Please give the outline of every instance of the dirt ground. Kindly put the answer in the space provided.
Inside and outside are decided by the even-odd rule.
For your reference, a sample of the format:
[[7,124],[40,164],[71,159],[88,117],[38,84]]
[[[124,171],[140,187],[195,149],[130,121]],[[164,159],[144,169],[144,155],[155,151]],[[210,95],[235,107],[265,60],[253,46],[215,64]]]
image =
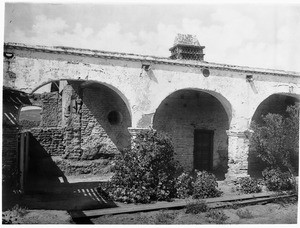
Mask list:
[[282,205],[278,204],[270,203],[265,205],[258,205],[248,206],[237,209],[221,209],[227,217],[225,221],[220,220],[207,217],[208,212],[197,214],[186,214],[185,209],[177,210],[160,211],[141,213],[104,216],[92,219],[90,220],[95,224],[217,224],[221,223],[228,224],[297,224],[297,204]]
[[225,215],[223,220],[218,218],[208,217],[209,212],[197,214],[186,214],[185,209],[157,211],[138,213],[103,216],[82,221],[73,221],[71,217],[66,211],[50,210],[23,210],[20,212],[17,210],[7,211],[3,213],[3,218],[9,219],[11,216],[13,224],[73,224],[78,222],[81,223],[106,224],[297,224],[297,207],[298,203],[283,204],[273,203],[269,203],[265,205],[255,205],[247,206],[235,209],[218,209],[219,211],[223,211]]

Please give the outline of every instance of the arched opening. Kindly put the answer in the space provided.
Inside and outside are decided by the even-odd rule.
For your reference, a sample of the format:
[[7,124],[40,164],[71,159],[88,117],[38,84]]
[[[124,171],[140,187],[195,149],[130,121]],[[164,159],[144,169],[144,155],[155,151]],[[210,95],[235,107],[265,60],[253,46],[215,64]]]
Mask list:
[[[273,94],[260,103],[255,112],[253,116],[251,121],[254,122],[259,125],[263,124],[263,117],[267,115],[269,113],[283,115],[281,116],[286,117],[288,113],[286,111],[288,106],[291,106],[296,104],[299,103],[299,96],[290,94]],[[266,168],[266,164],[259,158],[255,155],[253,151],[249,150],[248,163],[248,173],[251,177],[255,177],[259,178],[262,177],[262,171]]]
[[[128,101],[119,95],[120,91],[112,89],[115,87],[105,85],[95,81],[71,80],[62,80],[58,81],[52,81],[37,88],[34,93],[30,93],[30,99],[33,105],[41,107],[39,123],[32,127],[27,135],[29,139],[27,187],[37,188],[45,184],[58,183],[61,176],[64,180],[64,175],[96,174],[105,173],[110,172],[113,162],[112,158],[126,147],[130,146],[131,136],[127,128],[131,126],[131,115],[128,109]],[[21,114],[20,121],[27,113],[31,119],[38,112],[26,108]],[[73,161],[80,161],[78,164]]]
[[229,129],[229,118],[222,103],[214,96],[207,92],[188,89],[184,89],[175,92],[165,98],[157,109],[153,121],[153,128],[157,130],[165,132],[170,135],[173,141],[175,152],[175,157],[186,171],[194,169],[211,171],[216,174],[219,179],[223,179],[228,168],[228,143],[226,131]]

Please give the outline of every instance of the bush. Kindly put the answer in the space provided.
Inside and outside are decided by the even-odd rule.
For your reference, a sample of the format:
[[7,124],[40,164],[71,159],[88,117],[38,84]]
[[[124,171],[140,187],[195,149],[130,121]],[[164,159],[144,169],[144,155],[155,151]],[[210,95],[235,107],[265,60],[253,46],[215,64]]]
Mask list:
[[262,190],[257,181],[257,180],[254,179],[250,177],[243,177],[238,180],[239,187],[238,188],[239,191],[246,194],[253,193],[257,193],[262,191]]
[[263,117],[263,125],[258,125],[253,122],[251,126],[253,133],[250,138],[250,151],[258,157],[264,162],[272,169],[276,169],[278,168],[283,171],[289,171],[292,175],[294,172],[294,168],[298,166],[297,163],[298,159],[299,143],[299,107],[295,106],[291,106],[287,108],[287,117],[277,114],[272,114],[270,113]]
[[265,184],[269,190],[273,191],[277,191],[292,190],[295,188],[293,177],[288,171],[286,172],[282,172],[279,168],[275,169],[270,169],[266,168],[262,173],[265,183]]
[[177,197],[180,198],[186,198],[192,195],[193,193],[193,185],[195,181],[195,173],[190,173],[184,172],[179,176],[177,177],[176,181],[175,186],[177,193]]
[[174,159],[174,150],[170,139],[165,135],[151,129],[150,131],[137,134],[132,147],[124,151],[123,154],[117,157],[114,169],[115,172],[108,187],[106,189],[114,200],[129,203],[148,203],[152,201],[163,200],[169,200],[176,196],[175,181],[175,177],[178,166]]
[[186,210],[185,213],[190,214],[199,214],[199,213],[208,211],[208,207],[206,203],[204,202],[206,201],[199,201],[197,202],[190,203],[186,206]]
[[177,197],[180,198],[185,198],[191,196],[196,199],[200,199],[212,197],[217,197],[221,196],[222,192],[221,191],[217,189],[218,185],[216,178],[213,174],[209,173],[206,171],[199,171],[195,170],[194,172],[184,172],[176,179],[176,183],[175,185],[177,192]]
[[229,217],[225,215],[225,213],[221,210],[212,210],[210,211],[206,214],[206,217],[210,218],[209,219],[209,223],[223,224]]
[[209,173],[206,171],[198,171],[197,174],[195,182],[193,184],[193,198],[200,199],[212,197],[217,197],[221,196],[222,193],[223,192],[217,189],[218,185],[216,178],[213,174]]

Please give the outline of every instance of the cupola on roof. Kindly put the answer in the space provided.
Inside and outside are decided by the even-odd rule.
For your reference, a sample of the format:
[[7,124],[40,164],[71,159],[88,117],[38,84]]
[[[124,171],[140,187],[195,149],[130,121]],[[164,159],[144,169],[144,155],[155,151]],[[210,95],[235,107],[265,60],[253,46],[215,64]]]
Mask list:
[[173,59],[197,60],[198,60],[202,61],[204,56],[203,51],[204,47],[206,46],[201,46],[196,36],[195,35],[185,34],[178,34],[175,38],[173,47],[170,48],[171,54],[170,58]]

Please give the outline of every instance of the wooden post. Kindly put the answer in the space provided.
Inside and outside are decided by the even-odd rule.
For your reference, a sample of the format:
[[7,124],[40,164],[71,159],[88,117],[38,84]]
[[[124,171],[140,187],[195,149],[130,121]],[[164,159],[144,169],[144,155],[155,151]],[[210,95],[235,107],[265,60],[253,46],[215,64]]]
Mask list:
[[20,164],[20,181],[21,191],[25,190],[24,189],[24,164],[25,150],[25,146],[24,133],[21,133],[20,136],[20,158],[19,162],[20,160],[19,166]]

